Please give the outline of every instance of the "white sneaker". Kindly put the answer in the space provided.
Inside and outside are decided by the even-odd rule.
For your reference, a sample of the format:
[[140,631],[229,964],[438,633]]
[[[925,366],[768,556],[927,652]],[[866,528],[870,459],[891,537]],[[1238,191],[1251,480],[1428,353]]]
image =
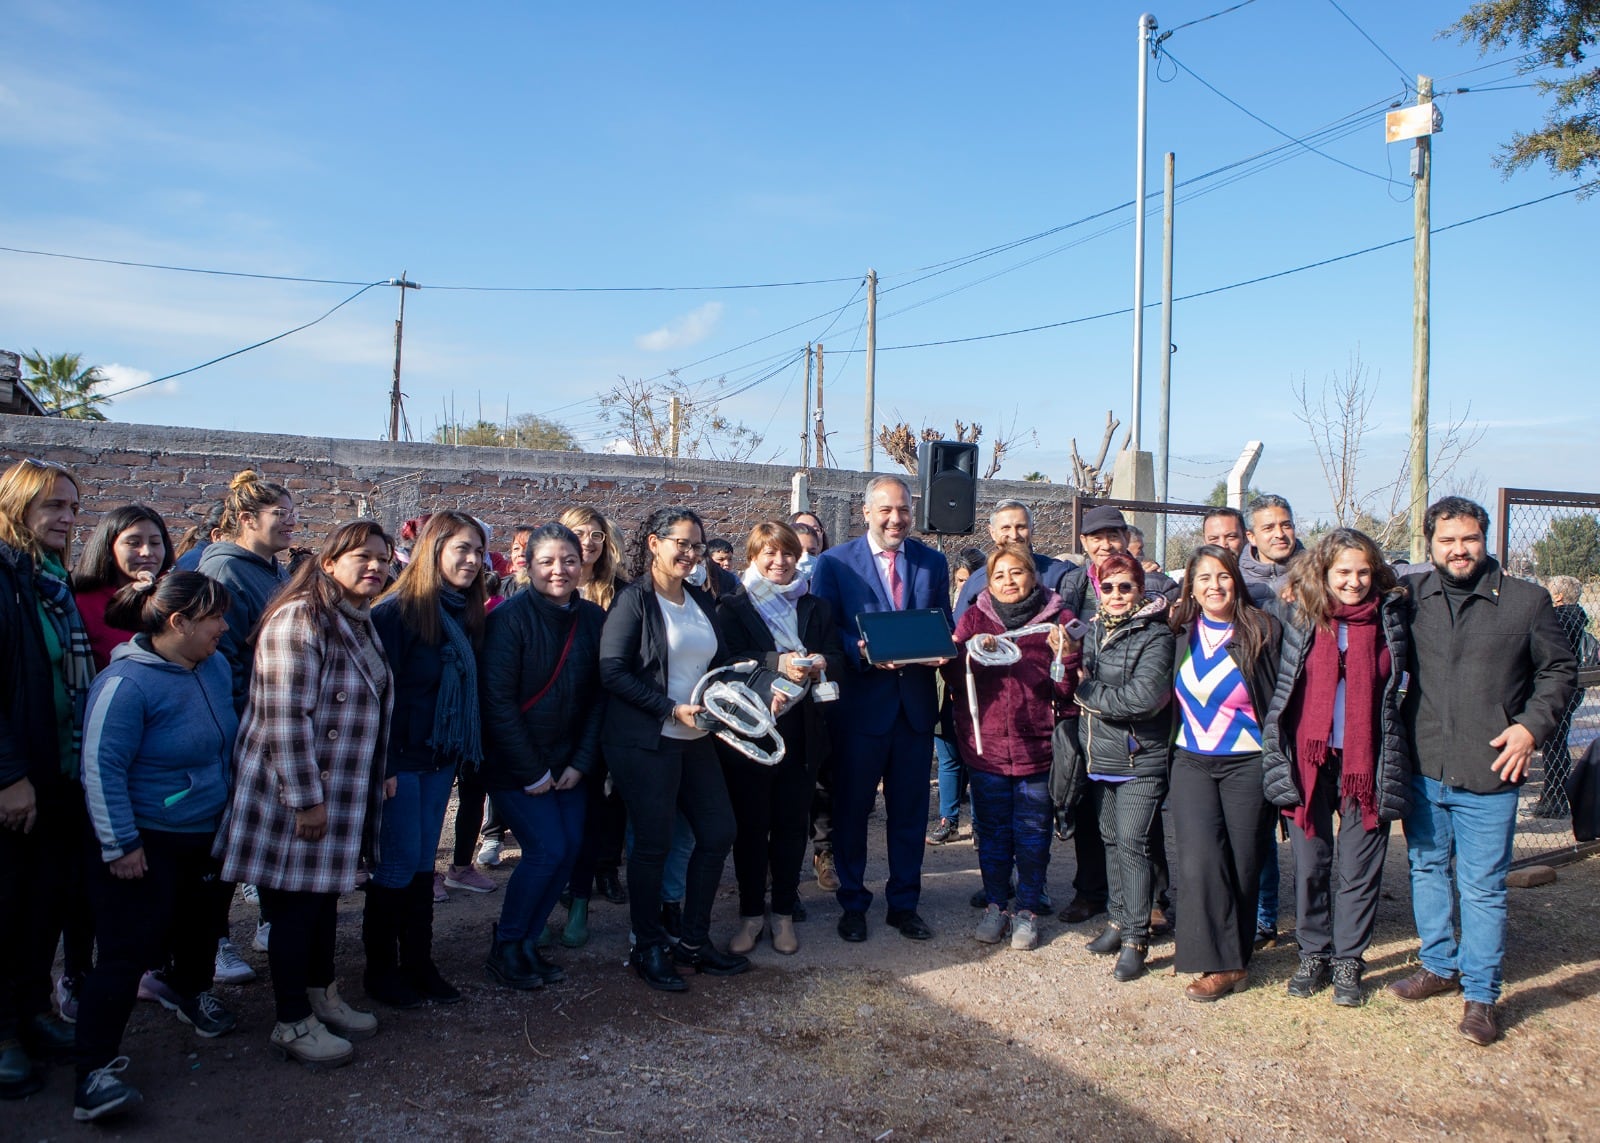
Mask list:
[[259,907],[259,894],[258,887],[253,884],[245,884],[241,886],[241,894],[244,902],[252,906]]
[[271,926],[271,922],[265,921],[258,921],[253,941],[253,946],[256,951],[264,953],[268,952]]
[[231,940],[224,938],[219,940],[215,957],[214,982],[224,984],[242,984],[254,981],[257,977],[257,973],[238,953]]
[[375,1035],[378,1029],[378,1017],[372,1013],[354,1009],[340,996],[336,982],[324,988],[307,988],[307,994],[317,1019],[336,1035],[352,1041],[365,1039]]
[[487,837],[482,840],[476,856],[476,862],[481,865],[489,867],[498,867],[501,862],[502,841],[498,838]]
[[313,1015],[302,1022],[276,1024],[269,1040],[272,1051],[282,1060],[296,1060],[312,1070],[342,1066],[353,1058],[354,1050],[350,1042],[326,1027]]
[[999,905],[991,902],[987,906],[975,929],[974,938],[981,943],[994,944],[998,943],[1010,933],[1012,919],[1010,914]]

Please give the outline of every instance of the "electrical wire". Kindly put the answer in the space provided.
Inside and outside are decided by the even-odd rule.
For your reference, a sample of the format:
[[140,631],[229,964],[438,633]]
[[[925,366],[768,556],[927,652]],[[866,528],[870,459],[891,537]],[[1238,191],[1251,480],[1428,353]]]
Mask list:
[[[1174,302],[1193,300],[1323,267],[1414,241],[1414,235],[1400,238],[1291,268],[1220,286],[1175,297]],[[1131,313],[1134,307],[1127,307],[1055,322],[1016,329],[958,338],[943,339],[919,343],[878,347],[879,353],[975,342],[1055,329]],[[1430,234],[1436,235],[1568,195],[1600,188],[1600,181],[1594,181],[1431,229]],[[1153,308],[1161,303],[1148,303],[1146,308]]]
[[443,285],[429,285],[427,289],[464,292],[561,294],[566,293],[653,293],[680,292],[714,292],[771,289],[836,284],[856,280],[852,275],[830,278],[786,281],[708,285],[659,286],[616,286],[584,287]]
[[199,268],[88,256],[5,246],[0,246],[1,252],[91,263],[204,275],[301,283],[332,285],[359,286],[366,284],[360,280],[329,279]]
[[1400,73],[1408,91],[1414,90],[1414,84],[1411,73],[1407,72],[1358,22],[1335,0],[1328,0],[1334,9],[1376,50]]
[[1177,25],[1159,35],[1153,43],[1157,47],[1177,32],[1237,11],[1255,2],[1255,0],[1244,0],[1229,7],[1202,17]]
[[[131,386],[108,396],[119,397],[146,387],[187,375],[280,340],[318,324],[374,287],[388,284],[387,280],[368,283],[316,318],[281,333],[190,367]],[[59,416],[92,403],[85,401],[56,411],[50,415]]]

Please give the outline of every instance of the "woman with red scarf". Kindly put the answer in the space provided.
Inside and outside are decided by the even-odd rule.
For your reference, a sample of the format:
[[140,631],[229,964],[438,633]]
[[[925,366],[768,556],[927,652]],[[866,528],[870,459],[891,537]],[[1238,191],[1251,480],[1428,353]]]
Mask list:
[[[1265,794],[1286,816],[1293,850],[1301,965],[1286,987],[1290,997],[1309,998],[1332,982],[1334,1003],[1354,1007],[1362,1005],[1363,956],[1373,934],[1391,822],[1403,816],[1409,804],[1411,762],[1400,711],[1409,633],[1402,604],[1405,594],[1375,543],[1361,532],[1341,528],[1328,533],[1292,565],[1284,592],[1284,635],[1278,680],[1264,726]],[[1337,835],[1333,828],[1333,813],[1340,815]]]

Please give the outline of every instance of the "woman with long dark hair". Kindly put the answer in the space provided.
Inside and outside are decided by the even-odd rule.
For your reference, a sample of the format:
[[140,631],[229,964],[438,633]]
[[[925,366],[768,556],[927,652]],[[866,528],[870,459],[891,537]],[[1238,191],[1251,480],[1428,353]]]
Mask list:
[[526,991],[563,979],[564,971],[539,952],[538,941],[578,858],[587,804],[586,784],[598,770],[600,728],[606,702],[599,675],[599,651],[604,612],[578,594],[581,560],[579,540],[565,526],[550,523],[532,532],[528,546],[529,587],[491,614],[483,652],[485,755],[482,778],[500,820],[515,834],[523,853],[507,884],[499,923],[494,927],[486,969],[492,981]]
[[66,1054],[73,1046],[72,1025],[50,1013],[51,971],[67,901],[82,897],[84,840],[89,830],[80,775],[82,712],[95,671],[89,639],[70,590],[66,568],[72,529],[80,505],[77,479],[61,465],[28,459],[13,464],[0,478],[0,743],[0,859],[0,1051],[0,1098],[20,1098],[41,1089],[44,1081],[35,1061]]
[[334,950],[337,895],[353,890],[359,860],[372,857],[384,799],[398,784],[385,778],[389,721],[394,698],[391,672],[370,618],[370,605],[384,590],[393,553],[391,542],[377,521],[359,520],[339,527],[299,569],[269,607],[260,624],[248,706],[241,720],[233,795],[218,836],[224,880],[255,883],[274,924],[269,950],[277,1019],[269,1044],[276,1055],[312,1066],[340,1066],[354,1057],[351,1042],[376,1033],[377,1017],[348,1006],[335,984]]
[[197,572],[179,571],[156,581],[141,579],[120,588],[104,611],[107,622],[131,634],[91,688],[87,708],[82,772],[100,860],[93,863],[88,882],[97,927],[99,958],[82,983],[76,1028],[77,1078],[74,1118],[94,1121],[142,1101],[138,1092],[119,1078],[128,1062],[119,1049],[144,969],[172,958],[165,982],[175,996],[178,1019],[207,1039],[232,1031],[237,1019],[212,994],[214,934],[225,921],[233,886],[222,881],[212,852],[217,826],[229,798],[229,773],[238,722],[231,702],[231,670],[215,651],[226,624],[228,593],[219,583]]
[[[1332,982],[1334,1003],[1355,1008],[1363,1003],[1364,954],[1373,936],[1391,823],[1404,816],[1410,805],[1411,758],[1400,711],[1400,679],[1410,643],[1404,591],[1374,541],[1359,531],[1340,527],[1323,535],[1291,565],[1286,586],[1281,666],[1264,727],[1265,794],[1287,819],[1294,860],[1300,966],[1286,987],[1290,997],[1308,998]],[[1335,811],[1340,817],[1336,836],[1332,824]]]
[[363,982],[368,996],[394,1008],[414,1008],[427,1000],[453,1004],[462,994],[443,978],[432,957],[434,864],[452,785],[459,770],[477,769],[483,760],[477,656],[485,625],[484,557],[487,540],[479,523],[466,513],[447,511],[431,514],[417,537],[410,562],[371,613],[394,679],[395,712],[390,724],[386,778],[396,782],[396,792],[384,807],[377,864],[368,887],[362,928],[367,964]]
[[174,567],[180,570],[197,570],[206,549],[213,543],[223,539],[222,522],[227,506],[224,501],[219,501],[210,507],[200,522],[188,528],[176,542],[173,551]]
[[1194,550],[1186,566],[1181,595],[1169,622],[1177,637],[1174,691],[1179,713],[1169,798],[1179,854],[1181,899],[1176,928],[1176,971],[1200,975],[1185,988],[1188,998],[1208,1003],[1245,986],[1253,945],[1260,864],[1259,839],[1268,811],[1262,784],[1261,728],[1277,678],[1282,629],[1278,620],[1255,605],[1245,587],[1235,555],[1226,548],[1206,544]]
[[[775,766],[758,765],[729,748],[718,748],[737,825],[733,856],[739,891],[740,929],[729,944],[730,953],[751,953],[770,922],[772,947],[782,955],[799,951],[794,922],[799,874],[807,843],[810,801],[817,773],[830,748],[824,709],[809,693],[788,706],[777,719],[777,729],[785,745],[785,757]],[[823,680],[825,669],[842,676],[846,660],[828,602],[809,594],[809,582],[796,574],[802,550],[798,536],[787,524],[774,521],[756,525],[746,543],[747,567],[742,578],[745,591],[721,600],[719,611],[729,656],[735,660],[753,660],[795,685],[810,686]]]
[[[635,837],[628,865],[631,916],[636,943],[631,958],[636,971],[650,986],[670,992],[687,989],[674,963],[715,975],[734,975],[748,969],[747,957],[721,953],[708,939],[712,903],[736,830],[727,788],[707,731],[696,722],[703,708],[689,701],[697,681],[710,669],[729,660],[710,594],[685,582],[704,554],[704,532],[699,516],[687,508],[663,508],[652,513],[639,528],[634,580],[619,594],[606,619],[600,647],[600,677],[610,697],[601,740],[607,764],[627,806]],[[662,875],[678,811],[686,817],[695,839],[688,867],[681,939],[670,947],[661,916]]]
[[173,565],[174,555],[166,524],[156,511],[138,503],[113,508],[99,519],[70,577],[75,599],[88,631],[98,671],[105,669],[115,648],[131,638],[131,632],[117,630],[105,620],[106,609],[115,594],[141,576],[152,580],[165,574]]
[[1094,798],[1107,858],[1109,920],[1104,930],[1086,946],[1099,955],[1119,954],[1112,976],[1123,983],[1142,975],[1148,951],[1158,862],[1151,840],[1168,790],[1174,639],[1166,620],[1166,596],[1145,590],[1145,570],[1140,560],[1127,553],[1112,553],[1098,567],[1099,606],[1083,642],[1082,676],[1074,698],[1082,712],[1077,725],[1088,781],[1086,796]]

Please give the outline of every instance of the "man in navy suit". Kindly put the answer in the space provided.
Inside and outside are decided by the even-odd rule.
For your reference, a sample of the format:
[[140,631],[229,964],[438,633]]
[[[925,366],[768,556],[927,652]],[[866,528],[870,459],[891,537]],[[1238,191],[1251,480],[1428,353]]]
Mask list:
[[842,939],[862,942],[867,936],[866,913],[873,896],[865,887],[867,821],[880,780],[885,794],[889,877],[885,890],[888,923],[910,939],[927,940],[933,934],[918,912],[933,734],[938,715],[934,665],[868,664],[863,656],[855,618],[861,612],[939,608],[949,619],[949,571],[941,553],[909,537],[913,508],[908,484],[896,475],[880,475],[868,483],[863,508],[868,534],[826,550],[817,560],[810,590],[829,602],[853,669],[840,682],[840,697],[832,716],[834,781],[833,802],[834,856],[840,883],[837,898],[844,910],[838,928]]

